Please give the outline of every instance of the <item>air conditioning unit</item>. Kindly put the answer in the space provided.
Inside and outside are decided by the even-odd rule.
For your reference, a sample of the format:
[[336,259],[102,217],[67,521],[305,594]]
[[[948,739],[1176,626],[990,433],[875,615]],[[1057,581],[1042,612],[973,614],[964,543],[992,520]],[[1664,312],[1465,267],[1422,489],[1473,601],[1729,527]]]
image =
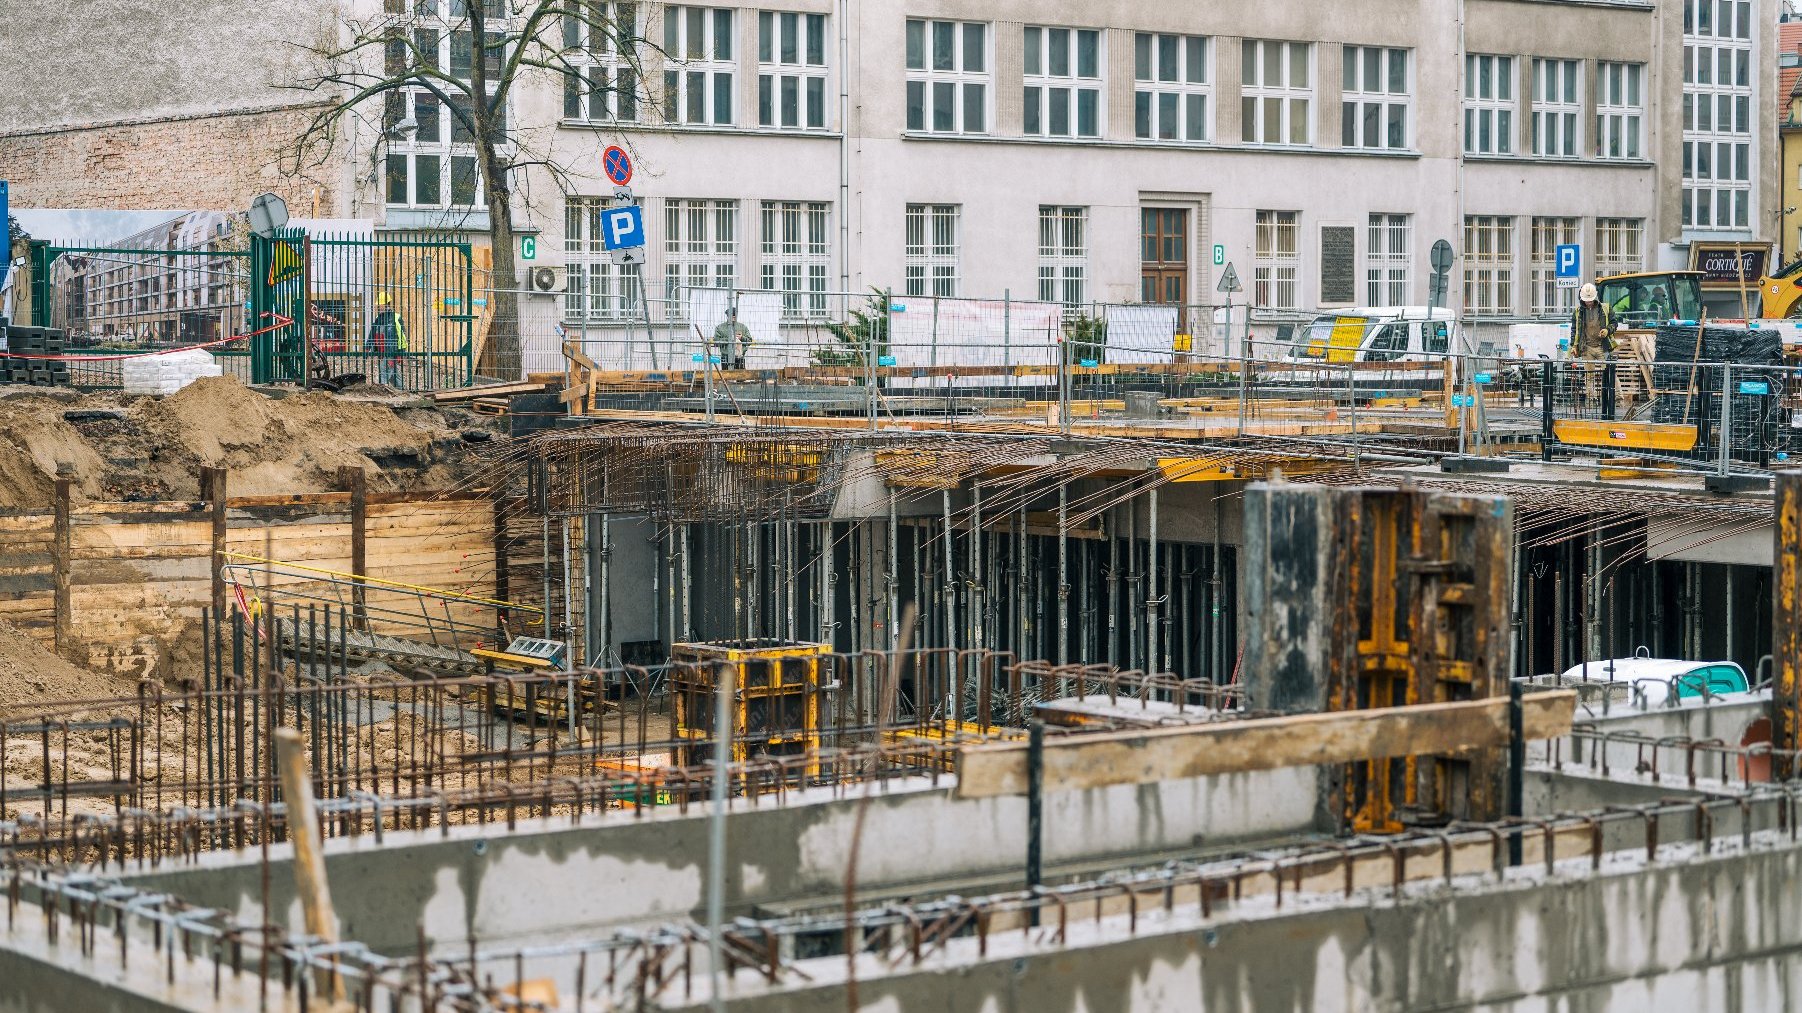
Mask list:
[[527,281],[532,291],[543,293],[557,293],[563,291],[566,283],[565,274],[562,268],[547,266],[534,266],[528,269]]

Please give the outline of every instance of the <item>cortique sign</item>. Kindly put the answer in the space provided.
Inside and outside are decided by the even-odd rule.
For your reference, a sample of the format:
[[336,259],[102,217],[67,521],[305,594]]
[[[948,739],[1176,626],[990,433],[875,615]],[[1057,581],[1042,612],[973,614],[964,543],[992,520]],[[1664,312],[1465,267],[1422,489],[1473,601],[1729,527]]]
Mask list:
[[1769,243],[1722,244],[1718,243],[1693,243],[1691,249],[1691,269],[1702,272],[1701,286],[1710,289],[1737,289],[1743,280],[1747,288],[1753,288],[1766,273],[1770,250]]

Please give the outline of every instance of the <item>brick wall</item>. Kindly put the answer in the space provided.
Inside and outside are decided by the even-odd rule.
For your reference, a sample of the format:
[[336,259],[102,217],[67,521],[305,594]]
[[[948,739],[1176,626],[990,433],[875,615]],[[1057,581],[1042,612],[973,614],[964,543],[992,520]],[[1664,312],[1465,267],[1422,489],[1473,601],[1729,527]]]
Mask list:
[[49,130],[0,133],[0,165],[6,165],[14,207],[139,210],[190,209],[226,210],[245,208],[256,195],[272,191],[284,197],[295,216],[337,216],[338,173],[331,163],[309,172],[311,178],[283,175],[278,165],[283,147],[291,147],[316,107],[305,105]]

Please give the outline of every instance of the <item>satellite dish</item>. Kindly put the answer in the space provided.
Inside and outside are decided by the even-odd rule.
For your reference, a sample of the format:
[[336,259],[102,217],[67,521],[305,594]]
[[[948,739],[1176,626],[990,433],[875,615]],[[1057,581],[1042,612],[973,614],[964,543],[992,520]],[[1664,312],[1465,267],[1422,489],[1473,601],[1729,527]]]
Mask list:
[[249,211],[250,228],[253,234],[265,239],[272,239],[278,231],[285,227],[289,221],[289,214],[287,206],[282,198],[272,193],[266,193],[259,196],[252,201]]

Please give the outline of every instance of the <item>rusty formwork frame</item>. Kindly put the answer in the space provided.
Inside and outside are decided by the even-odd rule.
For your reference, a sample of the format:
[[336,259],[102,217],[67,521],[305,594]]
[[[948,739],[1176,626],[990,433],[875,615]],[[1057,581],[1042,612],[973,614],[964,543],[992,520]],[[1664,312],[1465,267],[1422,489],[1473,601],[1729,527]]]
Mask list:
[[[1337,498],[1335,557],[1329,561],[1330,586],[1348,591],[1334,596],[1325,707],[1336,710],[1461,701],[1505,695],[1508,691],[1512,512],[1504,498],[1429,493],[1411,489],[1353,489]],[[1506,752],[1498,749],[1457,756],[1409,757],[1352,763],[1332,779],[1330,808],[1346,831],[1396,833],[1413,826],[1460,820],[1501,818],[1505,805]]]
[[[1772,740],[1776,751],[1796,750],[1802,742],[1802,471],[1780,471],[1775,477],[1775,489],[1772,623],[1774,680],[1772,704]],[[1774,772],[1779,778],[1786,779],[1797,774],[1792,760],[1785,755]]]

